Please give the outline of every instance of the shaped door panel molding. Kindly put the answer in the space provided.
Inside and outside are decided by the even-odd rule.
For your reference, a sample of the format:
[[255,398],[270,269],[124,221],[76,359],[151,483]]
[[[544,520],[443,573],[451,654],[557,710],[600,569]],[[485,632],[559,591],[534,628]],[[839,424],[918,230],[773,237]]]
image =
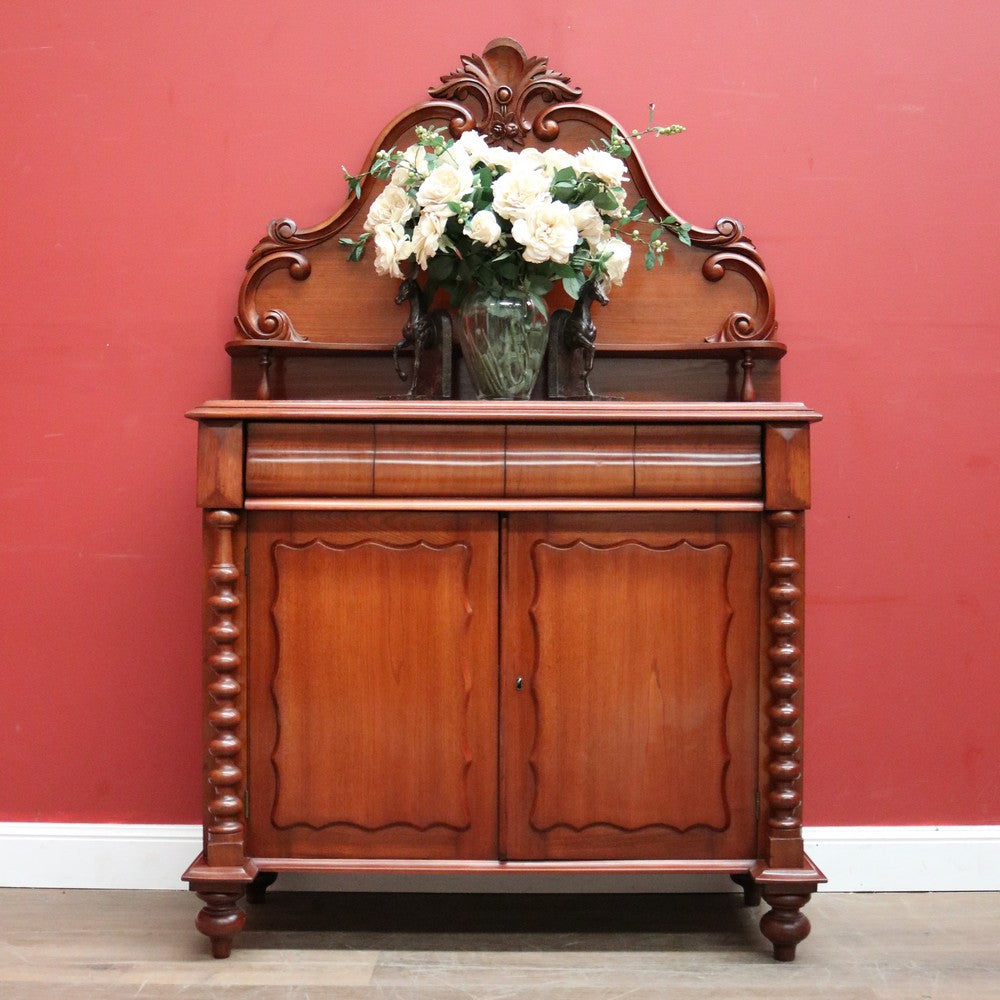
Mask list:
[[266,514],[258,519],[274,523],[270,532],[258,525],[250,553],[251,614],[272,624],[250,655],[255,675],[251,759],[254,787],[265,790],[262,800],[251,803],[251,841],[258,853],[280,856],[290,848],[299,856],[487,856],[495,848],[496,698],[496,517],[487,515],[406,515]]
[[703,857],[751,855],[756,847],[752,794],[756,776],[753,750],[757,719],[757,525],[754,516],[740,515],[620,515],[597,519],[587,515],[527,515],[509,519],[502,693],[506,821],[502,842],[509,858]]

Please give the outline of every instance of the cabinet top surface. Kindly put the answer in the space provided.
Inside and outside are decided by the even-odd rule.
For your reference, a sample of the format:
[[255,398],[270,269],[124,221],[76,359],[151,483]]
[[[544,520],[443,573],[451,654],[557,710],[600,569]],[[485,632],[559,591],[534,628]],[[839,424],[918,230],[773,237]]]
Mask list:
[[821,420],[820,414],[801,403],[773,402],[678,403],[633,401],[554,401],[316,400],[276,401],[219,400],[207,402],[187,413],[188,418],[203,420],[428,421],[483,422],[589,423],[668,422],[743,423],[782,422],[808,423]]

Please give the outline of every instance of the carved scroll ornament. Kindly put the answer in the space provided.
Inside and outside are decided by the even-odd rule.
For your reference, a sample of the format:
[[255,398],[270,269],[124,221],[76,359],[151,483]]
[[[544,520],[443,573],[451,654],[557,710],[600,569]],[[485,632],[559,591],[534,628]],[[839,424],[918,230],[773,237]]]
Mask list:
[[[531,56],[511,38],[499,38],[488,44],[481,55],[462,55],[460,68],[442,77],[441,85],[428,89],[432,99],[404,111],[386,126],[374,142],[364,162],[370,164],[379,150],[411,142],[414,126],[444,125],[455,139],[472,128],[483,133],[491,144],[512,148],[553,142],[559,137],[562,123],[573,123],[578,136],[581,128],[595,138],[610,137],[613,128],[626,132],[613,119],[597,109],[577,103],[583,92],[564,75],[549,69],[546,57]],[[260,341],[307,341],[284,309],[274,306],[261,313],[256,304],[262,281],[283,269],[298,282],[310,277],[311,263],[304,252],[347,231],[380,182],[369,176],[362,181],[361,198],[348,197],[332,217],[314,227],[300,229],[291,218],[274,219],[250,256],[240,294],[236,324],[243,338]],[[701,268],[704,279],[717,283],[732,271],[748,282],[754,295],[754,309],[726,315],[715,334],[705,339],[712,344],[771,340],[776,329],[773,290],[759,254],[737,220],[722,217],[713,228],[690,228],[691,247],[709,252]],[[639,196],[646,198],[652,215],[682,219],[658,196],[635,149],[626,162],[630,179]]]
[[[481,112],[472,125],[494,145],[521,146],[530,132],[543,141],[551,141],[559,135],[558,125],[545,117],[544,108],[529,120],[528,108],[540,101],[547,104],[578,100],[583,91],[571,85],[568,77],[548,69],[546,57],[529,57],[517,42],[508,38],[499,38],[490,43],[481,55],[461,56],[462,68],[442,77],[442,86],[430,89],[431,96],[465,103],[471,97],[481,103]],[[463,116],[450,122],[450,131],[456,138],[470,127]]]

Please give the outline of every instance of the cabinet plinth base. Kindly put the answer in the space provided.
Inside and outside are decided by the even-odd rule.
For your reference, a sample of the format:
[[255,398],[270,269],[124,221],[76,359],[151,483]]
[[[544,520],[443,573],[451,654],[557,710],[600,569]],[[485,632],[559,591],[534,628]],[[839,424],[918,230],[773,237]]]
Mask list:
[[517,862],[509,863],[486,860],[423,861],[416,859],[297,859],[287,858],[247,859],[240,867],[213,867],[206,864],[202,854],[183,876],[205,905],[196,916],[196,928],[210,939],[213,958],[229,958],[234,938],[245,925],[246,915],[238,904],[244,893],[249,904],[263,903],[266,891],[282,872],[321,874],[445,874],[487,875],[505,872],[512,878],[534,874],[597,875],[647,874],[708,875],[727,875],[743,889],[744,905],[757,906],[763,900],[770,908],[760,919],[760,930],[772,945],[776,961],[794,961],[797,945],[810,934],[810,921],[800,910],[826,878],[806,856],[801,869],[768,869],[763,863],[746,860]]

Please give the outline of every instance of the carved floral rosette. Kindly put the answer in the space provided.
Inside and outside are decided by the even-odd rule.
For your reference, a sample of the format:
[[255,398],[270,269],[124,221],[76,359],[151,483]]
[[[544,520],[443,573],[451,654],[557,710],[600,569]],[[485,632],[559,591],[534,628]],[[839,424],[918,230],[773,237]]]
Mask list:
[[[441,85],[429,88],[431,99],[406,110],[388,124],[373,143],[364,163],[370,165],[378,151],[405,144],[417,125],[446,127],[453,138],[472,128],[484,134],[491,144],[514,150],[527,144],[542,145],[558,140],[563,122],[584,123],[596,137],[610,137],[613,128],[626,131],[602,111],[579,103],[582,91],[570,84],[569,78],[548,68],[546,57],[528,57],[522,47],[512,39],[500,38],[489,43],[481,55],[461,56],[461,67],[441,78]],[[250,256],[240,294],[235,322],[242,337],[252,341],[307,342],[285,309],[273,306],[262,311],[258,304],[258,290],[267,277],[284,269],[293,280],[306,281],[313,271],[307,250],[338,237],[352,223],[377,181],[368,175],[363,179],[361,200],[350,197],[327,221],[303,230],[290,218],[274,219]],[[708,252],[700,269],[705,280],[716,283],[732,272],[748,281],[755,301],[752,311],[736,311],[722,317],[716,333],[705,340],[710,343],[770,341],[776,329],[773,289],[759,254],[738,220],[722,217],[713,228],[690,228],[692,249]],[[656,192],[635,149],[626,162],[634,189],[648,201],[650,215],[679,217]]]

